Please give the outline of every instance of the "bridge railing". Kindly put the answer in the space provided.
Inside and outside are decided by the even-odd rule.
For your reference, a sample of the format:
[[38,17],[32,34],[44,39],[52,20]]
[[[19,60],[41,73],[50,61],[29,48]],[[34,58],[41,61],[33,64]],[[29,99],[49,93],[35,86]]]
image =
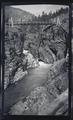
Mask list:
[[[47,22],[26,22],[24,23],[14,23],[13,26],[18,25],[49,25],[51,23]],[[9,23],[6,23],[6,25],[9,25]]]

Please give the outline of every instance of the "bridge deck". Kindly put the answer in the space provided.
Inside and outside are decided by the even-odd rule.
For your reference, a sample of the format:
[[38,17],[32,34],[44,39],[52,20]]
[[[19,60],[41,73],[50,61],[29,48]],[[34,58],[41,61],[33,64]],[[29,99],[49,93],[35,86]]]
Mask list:
[[[50,23],[44,22],[37,22],[39,23],[35,22],[31,23],[27,22],[29,23],[15,23],[12,25],[38,25],[36,24],[41,25],[50,25]],[[6,25],[9,25],[7,22]]]

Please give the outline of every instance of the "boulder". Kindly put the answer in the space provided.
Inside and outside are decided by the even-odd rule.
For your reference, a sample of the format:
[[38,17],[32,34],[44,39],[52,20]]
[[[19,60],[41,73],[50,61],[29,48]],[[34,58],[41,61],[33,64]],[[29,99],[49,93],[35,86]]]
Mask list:
[[25,76],[26,75],[28,74],[27,70],[25,71],[24,71],[20,68],[19,68],[16,73],[13,79],[12,83],[14,83],[18,81],[23,79]]

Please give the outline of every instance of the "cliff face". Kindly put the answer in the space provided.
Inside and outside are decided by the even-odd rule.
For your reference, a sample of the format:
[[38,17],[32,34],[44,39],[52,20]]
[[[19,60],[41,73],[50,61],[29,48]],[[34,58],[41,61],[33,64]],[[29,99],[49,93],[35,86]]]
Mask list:
[[43,38],[44,44],[45,42],[45,38],[46,40],[46,42],[50,48],[54,53],[55,54],[57,59],[61,59],[65,57],[66,55],[66,49],[67,45],[66,47],[68,38],[68,33],[60,26],[62,25],[53,24],[48,26],[44,29],[44,32],[45,36]]

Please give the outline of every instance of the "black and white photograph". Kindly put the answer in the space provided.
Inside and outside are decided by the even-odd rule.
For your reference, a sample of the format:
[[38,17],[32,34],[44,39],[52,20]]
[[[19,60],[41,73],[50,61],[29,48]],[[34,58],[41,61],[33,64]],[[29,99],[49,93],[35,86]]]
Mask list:
[[[69,6],[65,5],[47,4],[34,4],[30,5],[6,5],[4,10],[5,20],[4,26],[5,30],[4,39],[4,47],[5,51],[4,52],[5,56],[4,73],[4,115],[47,115],[45,116],[54,115],[56,116],[61,115],[68,116],[69,102],[69,78],[68,74],[69,70],[69,65],[68,60],[69,62],[69,49],[68,45],[69,39]],[[1,94],[0,96],[0,110],[1,108]]]

